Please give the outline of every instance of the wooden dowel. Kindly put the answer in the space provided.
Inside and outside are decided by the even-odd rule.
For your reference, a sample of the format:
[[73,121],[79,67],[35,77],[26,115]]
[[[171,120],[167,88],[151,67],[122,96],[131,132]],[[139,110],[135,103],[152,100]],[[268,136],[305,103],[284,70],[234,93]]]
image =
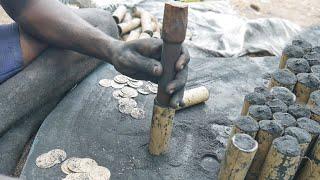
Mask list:
[[272,73],[270,82],[269,86],[270,90],[272,87],[279,86],[285,87],[289,89],[291,91],[293,91],[295,85],[297,81],[295,74],[290,71],[286,69],[279,69]]
[[224,159],[221,164],[219,173],[218,178],[218,180],[232,180],[230,179],[238,180],[242,180],[244,179],[252,161],[253,157],[254,157],[258,147],[258,143],[250,136],[246,134],[236,134],[232,137],[231,137],[228,143]]
[[254,92],[248,94],[244,97],[244,101],[243,106],[241,111],[241,115],[244,116],[248,114],[249,107],[252,105],[264,105],[266,102],[267,101],[265,96],[263,94]]
[[230,137],[231,137],[235,134],[240,133],[244,133],[249,135],[254,138],[255,138],[256,135],[259,129],[259,125],[257,121],[255,121],[252,117],[248,116],[242,116],[238,118],[233,122],[232,132],[231,130]]
[[114,12],[112,15],[117,24],[119,24],[123,19],[127,11],[127,7],[123,5],[120,5]]
[[130,12],[126,12],[126,13],[122,21],[123,22],[128,22],[132,20],[133,19]]
[[259,122],[259,125],[260,129],[258,132],[255,139],[257,140],[258,144],[258,149],[250,168],[246,177],[246,179],[250,180],[254,180],[258,179],[261,170],[266,157],[271,145],[273,140],[278,137],[280,137],[283,133],[284,129],[282,125],[275,121],[267,120],[263,120]]
[[199,87],[191,89],[185,91],[184,94],[182,101],[183,107],[180,107],[175,110],[179,110],[187,108],[204,102],[208,100],[210,95],[209,92],[209,91],[206,87],[202,86]]
[[297,77],[298,81],[295,87],[296,100],[298,103],[305,104],[308,102],[310,95],[313,91],[318,90],[320,86],[320,82],[318,78],[312,74],[310,73],[301,73],[297,75]]
[[137,18],[135,18],[130,21],[118,24],[118,28],[121,35],[122,33],[122,35],[127,33],[136,28],[140,26],[141,22],[141,20]]
[[302,58],[304,54],[304,52],[302,48],[297,46],[291,45],[287,45],[284,49],[282,53],[281,60],[280,58],[279,68],[281,69],[285,68],[286,63],[289,58]]
[[163,153],[167,150],[171,134],[174,115],[175,113],[175,109],[171,108],[170,103],[171,95],[166,92],[166,88],[169,82],[170,82],[174,79],[176,74],[175,65],[177,61],[181,54],[182,46],[182,42],[184,41],[187,27],[188,15],[188,6],[182,3],[174,2],[169,3],[165,3],[164,17],[163,20],[164,24],[162,52],[161,58],[161,62],[163,69],[163,74],[160,79],[158,87],[158,91],[157,96],[155,101],[150,135],[149,152],[154,155],[159,155]]
[[262,169],[259,178],[259,180],[271,179],[276,180],[289,180],[293,179],[299,165],[300,159],[300,148],[297,139],[291,136],[285,135],[287,136],[280,137],[274,140],[266,158]]
[[131,31],[130,32],[128,37],[126,41],[128,41],[126,42],[130,41],[134,40],[139,39],[141,32],[141,28],[137,28]]

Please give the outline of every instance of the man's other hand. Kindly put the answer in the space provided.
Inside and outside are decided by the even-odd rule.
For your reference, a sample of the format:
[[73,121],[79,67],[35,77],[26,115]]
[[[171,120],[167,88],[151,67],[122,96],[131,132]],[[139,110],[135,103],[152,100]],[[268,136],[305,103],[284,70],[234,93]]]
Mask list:
[[[153,38],[148,39],[135,40],[128,42],[122,43],[116,47],[112,57],[112,63],[117,71],[134,79],[147,80],[158,83],[163,71],[163,68],[160,63],[161,59],[162,44],[162,40]],[[176,64],[176,68],[177,74],[174,80],[169,83],[166,89],[168,94],[173,94],[173,96],[170,103],[172,107],[176,107],[180,105],[183,97],[184,89],[187,80],[188,70],[188,65],[190,58],[189,54],[186,48],[182,47],[182,52]]]

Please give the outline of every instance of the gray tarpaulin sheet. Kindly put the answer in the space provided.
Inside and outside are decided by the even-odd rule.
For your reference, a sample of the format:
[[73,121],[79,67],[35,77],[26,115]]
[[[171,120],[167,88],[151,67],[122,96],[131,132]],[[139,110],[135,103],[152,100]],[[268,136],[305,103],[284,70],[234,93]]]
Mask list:
[[[206,0],[203,2],[199,2],[189,3],[188,39],[185,42],[196,50],[200,50],[206,52],[210,55],[228,57],[238,57],[250,53],[267,52],[271,54],[279,56],[286,43],[294,36],[301,31],[301,28],[297,25],[285,19],[273,18],[264,18],[252,20],[239,16],[231,7],[229,0]],[[135,0],[131,1],[123,0],[111,0],[107,1],[103,0],[92,0],[97,6],[102,8],[111,6],[109,4],[125,4],[129,6],[134,6],[134,5],[145,8],[159,19],[162,19],[164,3],[166,1],[160,0]]]

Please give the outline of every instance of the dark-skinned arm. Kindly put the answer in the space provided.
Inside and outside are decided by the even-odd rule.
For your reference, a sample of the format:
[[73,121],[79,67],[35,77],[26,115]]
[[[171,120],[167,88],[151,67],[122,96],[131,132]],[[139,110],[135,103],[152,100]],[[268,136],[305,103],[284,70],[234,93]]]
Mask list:
[[[122,73],[133,78],[153,81],[157,83],[163,71],[160,61],[162,48],[162,41],[154,38],[133,41],[127,43],[114,39],[88,23],[80,17],[71,11],[68,7],[56,0],[0,0],[2,6],[12,19],[14,19],[25,32],[49,45],[76,51],[105,61],[114,65],[117,70]],[[182,54],[176,64],[176,68],[177,74],[175,79],[167,85],[167,92],[174,95],[171,101],[171,106],[177,106],[181,102],[185,84],[187,80],[188,69],[187,65],[190,59],[187,49],[183,48]]]

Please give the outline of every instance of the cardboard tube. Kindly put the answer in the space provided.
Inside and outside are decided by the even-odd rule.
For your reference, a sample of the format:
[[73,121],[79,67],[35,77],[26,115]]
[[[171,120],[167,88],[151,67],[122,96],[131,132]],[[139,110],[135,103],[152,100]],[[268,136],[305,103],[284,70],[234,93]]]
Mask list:
[[150,35],[151,38],[153,34],[153,30],[152,21],[153,17],[150,13],[146,11],[142,8],[134,7],[133,10],[133,15],[136,17],[140,17],[141,19],[142,32],[146,33]]
[[270,90],[271,88],[276,86],[285,87],[289,89],[291,91],[293,91],[295,85],[297,81],[295,74],[290,71],[286,69],[279,69],[272,73],[270,82],[269,85]]
[[282,53],[282,55],[280,60],[279,67],[281,69],[285,68],[287,61],[290,58],[302,58],[304,54],[304,52],[302,48],[298,46],[291,45],[287,45],[284,49]]
[[137,28],[131,31],[130,32],[128,38],[126,40],[127,42],[130,41],[134,40],[139,39],[141,32],[141,28]]
[[182,101],[183,107],[180,107],[176,109],[179,110],[187,108],[204,102],[208,100],[210,95],[209,92],[209,91],[206,87],[202,86],[199,87],[191,89],[185,91],[184,94]]
[[308,73],[301,73],[297,75],[297,77],[298,81],[295,87],[295,89],[296,99],[297,103],[306,104],[308,101],[311,93],[316,90],[319,89],[320,83],[319,79],[312,74]]
[[311,70],[307,60],[302,58],[291,58],[287,60],[286,68],[292,72],[292,73],[296,74],[303,73],[307,73],[311,71],[309,70]]
[[314,108],[312,107],[319,106],[320,108],[320,90],[316,90],[318,91],[314,91],[310,94],[309,99],[307,105],[309,108]]
[[240,133],[244,133],[249,135],[254,138],[255,138],[256,135],[259,129],[259,125],[257,121],[255,121],[252,117],[248,116],[241,116],[234,121],[231,133],[230,132],[230,137],[231,137],[235,134]]
[[126,13],[122,21],[123,22],[128,22],[132,20],[133,19],[130,12],[126,12]]
[[173,118],[175,114],[175,109],[168,107],[162,107],[158,105],[157,106],[156,100],[154,106],[153,110],[153,114],[150,132],[149,152],[154,155],[159,155],[167,151],[169,145],[169,141],[170,139],[173,126]]
[[264,120],[271,120],[272,118],[272,112],[270,108],[268,106],[264,105],[253,105],[249,107],[248,115],[250,116],[257,121]]
[[119,24],[123,19],[127,11],[127,10],[126,6],[122,5],[120,5],[114,12],[112,15],[117,24]]
[[258,149],[256,154],[253,160],[250,168],[246,177],[246,179],[250,180],[254,180],[258,179],[261,170],[266,157],[271,145],[273,140],[278,137],[280,137],[283,133],[284,129],[282,125],[275,121],[265,120],[263,120],[259,122],[259,125],[260,129],[258,132],[255,139],[257,140],[258,144]]
[[151,37],[148,33],[142,32],[139,37],[139,39],[144,39],[151,38]]
[[270,149],[267,156],[262,169],[259,178],[259,180],[270,179],[278,180],[279,179],[285,180],[289,180],[293,179],[299,165],[300,159],[300,150],[299,145],[297,139],[291,136],[285,135],[287,136],[280,137],[274,140]]
[[278,112],[273,114],[273,119],[283,126],[285,128],[292,126],[296,126],[297,123],[295,118],[290,114],[288,113]]
[[308,149],[310,143],[312,139],[311,135],[306,130],[296,127],[289,127],[285,129],[285,135],[289,135],[296,138],[297,139],[301,150],[300,152],[300,156],[303,157],[305,156]]
[[118,24],[118,28],[121,35],[122,33],[122,35],[127,33],[136,28],[139,27],[141,22],[140,19],[136,18],[135,18],[130,21]]
[[266,101],[266,97],[263,94],[254,92],[248,94],[244,97],[244,101],[243,106],[241,111],[241,115],[244,116],[248,114],[249,107],[252,105],[261,105],[265,104],[267,100]]
[[258,147],[258,143],[250,136],[246,134],[236,134],[232,137],[231,137],[228,143],[225,155],[225,157],[221,164],[219,173],[218,178],[218,180],[228,180],[233,179],[242,180],[244,179],[252,161],[253,157],[254,157]]

